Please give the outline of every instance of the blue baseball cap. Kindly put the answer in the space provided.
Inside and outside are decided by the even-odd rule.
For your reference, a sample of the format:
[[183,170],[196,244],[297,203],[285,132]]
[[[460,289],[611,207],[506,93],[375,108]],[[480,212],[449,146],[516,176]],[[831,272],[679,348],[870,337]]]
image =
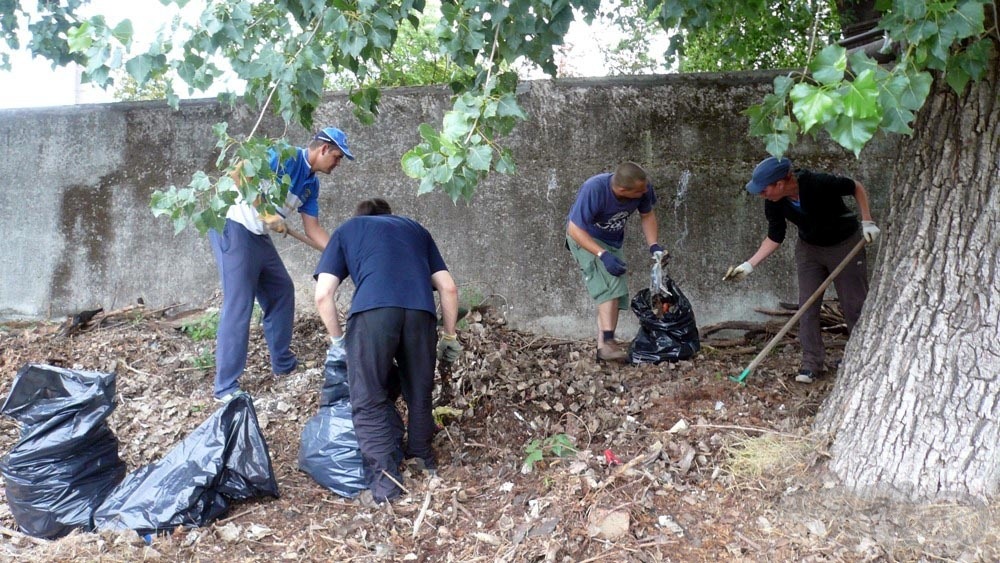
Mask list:
[[354,161],[355,157],[350,151],[347,144],[347,136],[343,131],[335,127],[326,127],[318,132],[314,137],[314,139],[322,141],[336,145],[349,160]]
[[791,161],[785,158],[778,159],[772,156],[760,162],[756,167],[753,172],[751,181],[746,184],[746,190],[752,194],[760,194],[767,186],[780,180],[787,176],[791,168]]

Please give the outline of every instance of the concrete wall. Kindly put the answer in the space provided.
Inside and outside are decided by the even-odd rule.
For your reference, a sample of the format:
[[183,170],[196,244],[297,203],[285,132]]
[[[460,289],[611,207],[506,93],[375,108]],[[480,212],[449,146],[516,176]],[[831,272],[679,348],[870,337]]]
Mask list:
[[[321,221],[331,229],[350,216],[357,200],[378,195],[388,199],[398,213],[415,217],[433,232],[454,275],[469,295],[494,296],[514,326],[561,336],[588,336],[595,332],[594,311],[573,261],[563,245],[565,219],[580,184],[591,175],[610,170],[621,160],[635,160],[648,169],[657,191],[660,242],[674,254],[669,272],[693,303],[699,324],[754,316],[753,308],[796,299],[790,243],[740,285],[719,282],[727,267],[748,259],[766,233],[761,200],[742,190],[754,165],[766,155],[760,142],[747,135],[747,119],[739,112],[767,93],[773,73],[741,73],[525,82],[518,98],[532,118],[507,139],[519,167],[514,175],[491,175],[469,203],[454,204],[441,192],[416,196],[417,182],[405,176],[398,167],[401,155],[419,141],[417,126],[424,121],[435,125],[450,106],[446,88],[406,88],[386,91],[377,123],[368,128],[357,123],[345,95],[331,94],[316,112],[316,124],[335,124],[346,130],[357,161],[344,163],[321,181]],[[111,310],[142,299],[151,307],[177,303],[204,304],[219,288],[209,243],[191,229],[175,236],[169,220],[152,217],[148,204],[151,191],[171,184],[185,185],[195,170],[212,171],[216,157],[211,125],[228,119],[232,135],[246,134],[257,118],[246,108],[228,108],[208,100],[185,102],[177,112],[157,102],[0,111],[0,175],[6,182],[1,190],[0,317],[46,318],[100,306]],[[789,155],[797,164],[862,179],[873,195],[876,219],[882,218],[896,143],[878,138],[858,159],[827,141],[806,139]],[[315,251],[290,238],[277,241],[296,286],[299,309],[311,312]],[[648,257],[635,216],[629,223],[626,246],[633,292],[647,283]],[[310,133],[296,128],[285,133],[294,143],[305,144]],[[282,125],[273,119],[263,123],[264,134],[282,135]],[[628,313],[621,334],[635,326]]]

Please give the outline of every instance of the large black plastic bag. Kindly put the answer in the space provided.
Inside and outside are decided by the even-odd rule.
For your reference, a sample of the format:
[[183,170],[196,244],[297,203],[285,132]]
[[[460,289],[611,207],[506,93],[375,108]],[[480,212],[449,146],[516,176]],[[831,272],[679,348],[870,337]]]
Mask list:
[[676,361],[690,359],[701,347],[694,314],[690,303],[673,281],[664,275],[663,285],[670,294],[651,293],[650,289],[644,289],[637,293],[631,302],[631,308],[640,321],[640,328],[630,348],[631,359],[633,363],[659,363],[665,361]]
[[0,411],[22,424],[20,439],[0,463],[0,471],[5,479],[7,502],[19,528],[28,535],[49,539],[63,536],[78,528],[92,530],[92,513],[125,475],[126,467],[118,454],[118,441],[105,420],[114,408],[116,374],[73,370],[38,364],[26,364],[16,375],[11,391]]
[[177,526],[198,527],[205,526],[226,512],[233,501],[268,496],[277,498],[279,494],[267,445],[261,432],[251,398],[246,394],[233,399],[218,409],[186,438],[174,447],[160,460],[130,473],[94,513],[94,524],[97,529],[131,529],[143,534],[173,530]]
[[346,354],[342,346],[334,345],[328,350],[324,373],[324,381],[318,413],[307,422],[302,432],[298,461],[300,470],[309,475],[321,485],[339,495],[352,499],[366,488],[361,455],[352,420],[346,369]]

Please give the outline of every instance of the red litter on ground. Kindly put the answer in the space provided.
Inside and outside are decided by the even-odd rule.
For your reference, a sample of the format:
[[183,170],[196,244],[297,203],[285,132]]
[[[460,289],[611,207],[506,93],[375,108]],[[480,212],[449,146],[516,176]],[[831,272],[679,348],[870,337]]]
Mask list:
[[617,457],[611,449],[607,449],[604,451],[604,455],[607,465],[620,465],[622,464],[621,460]]

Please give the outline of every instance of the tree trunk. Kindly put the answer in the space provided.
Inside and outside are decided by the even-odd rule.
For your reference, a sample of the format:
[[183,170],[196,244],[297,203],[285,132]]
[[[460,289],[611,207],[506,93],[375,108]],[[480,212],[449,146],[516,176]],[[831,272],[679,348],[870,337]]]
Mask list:
[[862,496],[914,501],[995,499],[1000,483],[1000,208],[1000,90],[998,86],[998,61],[994,57],[987,77],[958,97],[939,80],[915,122],[913,137],[904,141],[891,188],[888,222],[883,219],[877,274],[863,316],[845,352],[845,363],[834,389],[817,416],[816,429],[834,435],[830,467],[847,488]]

